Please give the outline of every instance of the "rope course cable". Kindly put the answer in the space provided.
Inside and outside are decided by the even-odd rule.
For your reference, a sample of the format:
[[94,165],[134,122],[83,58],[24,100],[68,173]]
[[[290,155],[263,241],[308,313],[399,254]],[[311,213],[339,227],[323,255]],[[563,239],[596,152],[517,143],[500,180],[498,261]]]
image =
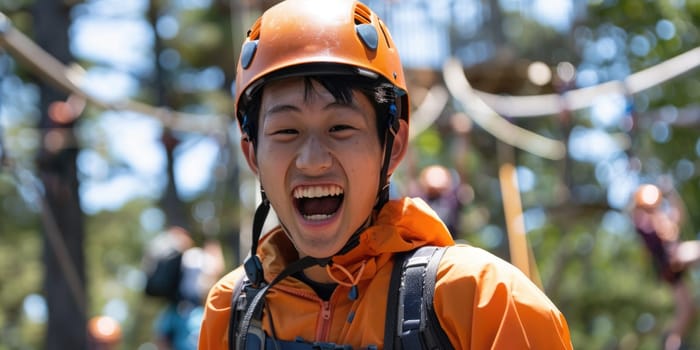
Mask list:
[[548,94],[528,96],[503,96],[475,90],[475,93],[499,114],[511,117],[538,117],[559,114],[561,106],[559,98],[564,98],[569,110],[577,110],[589,107],[594,103],[595,97],[614,93],[626,95],[633,95],[650,88],[661,84],[696,69],[700,64],[700,47],[697,47],[660,63],[656,65],[630,75],[623,81],[611,81],[588,87],[570,90],[562,95],[556,94]]
[[226,131],[226,122],[229,118],[222,115],[210,115],[196,114],[173,111],[165,107],[157,107],[144,103],[128,99],[116,102],[110,102],[104,101],[87,93],[80,86],[85,70],[76,65],[68,67],[45,51],[21,32],[15,29],[8,18],[0,11],[0,46],[4,47],[15,57],[23,62],[34,72],[53,85],[62,90],[85,99],[92,104],[107,110],[130,111],[149,116],[158,120],[166,127],[179,131],[211,134]]
[[512,124],[503,118],[475,94],[464,74],[461,63],[455,59],[448,60],[443,68],[445,82],[450,92],[460,103],[469,116],[484,129],[498,139],[510,145],[527,151],[541,157],[554,160],[562,159],[566,152],[566,147],[563,142],[545,137]]

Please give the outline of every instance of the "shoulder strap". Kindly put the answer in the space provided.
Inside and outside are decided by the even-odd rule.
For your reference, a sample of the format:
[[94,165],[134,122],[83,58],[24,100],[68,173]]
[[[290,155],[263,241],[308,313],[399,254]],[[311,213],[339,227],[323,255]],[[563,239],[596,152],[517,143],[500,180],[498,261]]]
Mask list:
[[256,350],[265,349],[267,343],[275,344],[275,348],[285,349],[284,344],[293,345],[290,349],[295,350],[307,345],[309,349],[347,349],[346,345],[339,345],[332,343],[318,342],[312,343],[301,341],[287,342],[274,339],[274,328],[272,329],[273,337],[268,337],[262,329],[262,319],[264,300],[266,293],[272,286],[296,272],[319,263],[317,259],[306,256],[294,262],[289,265],[269,283],[260,283],[257,287],[253,283],[249,274],[243,277],[234,293],[232,300],[229,324],[229,349],[248,350]]
[[[384,344],[385,349],[407,350],[430,349],[454,349],[441,327],[433,306],[433,298],[438,267],[446,247],[425,246],[409,252],[397,254],[392,271],[388,292]],[[250,282],[244,275],[237,285],[232,298],[231,313],[228,333],[230,350],[235,349],[238,337],[237,327],[247,310],[251,299],[251,291]],[[314,348],[320,345],[301,342],[285,342],[275,341],[262,334],[256,334],[261,343],[253,342],[255,347],[261,348],[273,340],[275,347],[286,344],[284,348],[295,349],[310,345]],[[344,349],[344,347],[333,344],[322,344],[338,346],[329,349]]]
[[[351,345],[343,345],[327,342],[308,342],[300,338],[293,341],[288,341],[278,340],[268,336],[263,332],[260,320],[253,320],[248,328],[248,341],[245,345],[245,350],[283,349],[284,350],[352,350]],[[246,275],[243,275],[236,285],[232,298],[228,334],[228,350],[235,350],[240,347],[241,325],[247,311],[251,306],[251,301],[260,290],[252,287],[252,284]],[[377,349],[371,347],[368,349]]]
[[398,340],[397,334],[400,334],[400,330],[397,326],[397,321],[400,321],[401,316],[397,317],[399,314],[399,292],[402,276],[403,266],[407,255],[411,255],[414,251],[398,253],[394,257],[394,263],[390,279],[387,298],[387,307],[385,317],[384,349],[390,350],[395,349],[400,349],[400,346],[396,347],[394,342]]
[[[228,350],[236,350],[240,348],[241,329],[248,310],[251,306],[251,302],[256,295],[260,292],[260,288],[253,287],[251,282],[246,275],[243,275],[236,286],[232,297],[228,333]],[[262,329],[262,325],[260,320],[261,314],[255,314],[252,319],[248,320],[249,324],[248,330],[245,335],[248,340],[246,343],[246,349],[264,349],[266,341],[266,336]]]
[[228,333],[228,350],[234,350],[235,348],[238,330],[238,326],[244,314],[248,307],[249,300],[246,296],[245,291],[246,286],[250,284],[250,282],[244,273],[236,285],[232,295]]
[[426,349],[452,349],[449,339],[442,329],[433,307],[433,299],[436,277],[439,264],[446,247],[425,246],[398,257],[393,268],[388,300],[385,336],[385,349],[405,349],[409,350]]

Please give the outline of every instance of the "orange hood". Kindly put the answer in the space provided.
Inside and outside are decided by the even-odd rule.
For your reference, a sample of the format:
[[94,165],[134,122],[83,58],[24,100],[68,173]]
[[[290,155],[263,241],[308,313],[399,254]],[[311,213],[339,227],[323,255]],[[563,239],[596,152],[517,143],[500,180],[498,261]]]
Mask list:
[[[426,245],[445,246],[455,244],[449,232],[437,215],[423,200],[415,198],[403,198],[397,200],[393,200],[386,203],[372,225],[361,233],[358,246],[343,255],[333,257],[333,264],[338,264],[352,271],[362,262],[366,263],[361,279],[372,278],[378,269],[390,260],[393,253],[411,250],[418,247]],[[284,269],[290,263],[298,259],[298,255],[292,243],[282,229],[277,227],[268,234],[261,240],[258,253],[262,261],[266,280],[270,281]]]
[[[285,278],[269,290],[266,296],[266,310],[263,314],[262,326],[266,334],[273,334],[273,319],[276,326],[276,338],[285,340],[302,339],[313,341],[329,341],[365,349],[369,343],[382,347],[385,334],[384,327],[393,253],[408,250],[425,245],[451,246],[453,242],[446,228],[422,200],[402,199],[388,202],[378,215],[373,225],[360,234],[359,245],[346,254],[334,257],[329,273],[339,285],[328,300],[322,300],[307,284],[296,278]],[[440,324],[456,349],[572,349],[568,327],[562,314],[546,296],[515,267],[483,250],[465,245],[454,245],[445,251],[438,270],[433,303]],[[216,350],[227,348],[232,295],[244,272],[240,267],[221,279],[209,294],[199,340],[199,349]],[[283,231],[279,227],[265,237],[258,250],[265,269],[265,279],[270,281],[290,263],[299,259],[296,250]],[[355,297],[350,294],[357,285]]]

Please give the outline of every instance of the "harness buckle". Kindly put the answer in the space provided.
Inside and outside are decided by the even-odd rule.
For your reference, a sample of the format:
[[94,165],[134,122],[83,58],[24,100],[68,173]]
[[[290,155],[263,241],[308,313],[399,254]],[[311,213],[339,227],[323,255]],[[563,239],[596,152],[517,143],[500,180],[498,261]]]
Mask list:
[[252,255],[247,257],[244,263],[244,269],[249,280],[253,286],[259,286],[263,281],[263,270],[262,265],[258,256],[256,255]]

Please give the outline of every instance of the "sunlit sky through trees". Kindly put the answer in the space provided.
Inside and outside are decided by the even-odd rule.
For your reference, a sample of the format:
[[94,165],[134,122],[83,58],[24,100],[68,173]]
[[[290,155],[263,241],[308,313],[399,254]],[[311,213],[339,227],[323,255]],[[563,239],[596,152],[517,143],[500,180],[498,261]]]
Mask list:
[[[105,101],[117,101],[127,98],[137,98],[141,82],[136,79],[154,70],[153,50],[154,34],[146,18],[148,2],[144,0],[92,0],[75,7],[72,14],[71,49],[77,58],[95,63],[84,73],[81,85],[89,94]],[[103,136],[111,156],[131,170],[114,175],[109,172],[110,163],[100,154],[89,148],[82,150],[79,159],[80,172],[86,175],[81,182],[81,199],[84,210],[89,214],[105,209],[116,209],[134,197],[158,198],[165,183],[165,155],[160,142],[162,126],[150,117],[129,112],[103,111],[100,117],[80,125],[85,138]],[[439,69],[450,52],[455,52],[466,65],[490,59],[494,55],[493,48],[478,40],[458,49],[449,47],[449,24],[460,23],[457,27],[466,38],[472,36],[487,12],[483,2],[473,1],[450,2],[446,0],[393,2],[370,0],[368,4],[377,10],[390,28],[406,67],[428,67]],[[628,112],[628,100],[618,93],[596,99],[589,113],[592,127],[574,127],[567,145],[573,159],[600,165],[596,175],[601,182],[618,181],[607,196],[610,206],[619,208],[625,204],[632,189],[639,181],[634,173],[621,175],[619,169],[626,160],[619,157],[623,150],[619,142],[605,129],[620,123]],[[576,87],[590,86],[614,79],[623,79],[632,73],[623,53],[625,45],[612,29],[610,34],[596,39],[584,31],[575,33],[575,40],[583,42],[583,62],[576,62]],[[213,138],[200,135],[181,135],[185,140],[178,149],[175,163],[177,187],[184,199],[191,198],[210,187],[212,170],[220,147]],[[570,31],[572,23],[586,6],[580,2],[535,0],[531,1],[501,0],[500,5],[506,13],[516,13],[535,20],[560,32]],[[212,67],[182,75],[175,83],[182,90],[230,90],[224,83],[223,72],[218,68]],[[165,14],[156,23],[157,35],[164,39],[175,37],[181,29],[177,17]],[[631,51],[640,56],[645,55],[654,43],[643,35],[631,39]],[[211,6],[211,0],[181,0],[168,4],[176,10]],[[670,21],[660,20],[656,27],[656,36],[662,40],[675,36],[675,28]],[[176,50],[166,49],[158,59],[165,68],[178,65],[180,57]],[[614,61],[606,71],[597,68],[596,62]],[[665,134],[661,125],[655,133],[662,142]]]
[[[118,1],[114,0],[94,0],[79,6],[74,10],[74,22],[71,29],[72,51],[77,57],[100,63],[87,71],[82,85],[89,93],[105,101],[117,101],[137,94],[138,83],[132,74],[152,70],[152,56],[153,34],[145,17],[148,4],[145,0]],[[108,138],[108,143],[116,156],[134,171],[105,179],[109,166],[98,154],[88,149],[81,151],[79,165],[82,172],[89,175],[81,184],[81,199],[86,212],[96,212],[103,209],[115,209],[136,196],[158,197],[163,185],[165,159],[160,142],[161,126],[148,117],[125,112],[105,111],[99,121],[88,127],[101,129]],[[445,32],[450,13],[446,1],[408,2],[403,5],[394,4],[387,21],[406,66],[430,64],[437,68],[449,53]],[[197,137],[186,142],[176,161],[176,181],[182,196],[188,198],[207,188],[218,147],[213,139]],[[501,5],[509,11],[518,11],[560,31],[568,31],[573,14],[573,4],[569,1],[557,1],[554,7],[550,1],[538,0],[525,5],[519,1],[502,0]],[[205,71],[194,75],[189,83],[203,85],[210,84],[212,89],[227,89],[220,85],[223,81],[216,72]],[[177,19],[165,16],[157,24],[158,35],[167,38],[174,37],[179,29]],[[410,11],[420,11],[427,5],[430,21],[425,21],[420,29],[415,27],[415,23],[401,23],[402,18],[411,18]],[[482,11],[475,2],[465,1],[461,12],[465,22],[474,21]],[[599,114],[605,121],[615,117],[605,113],[619,114],[619,107],[606,100]],[[173,2],[173,6],[185,8],[210,6],[210,1],[182,0]],[[591,150],[580,157],[601,157],[610,152],[602,142],[601,149]],[[437,41],[439,50],[426,50],[419,44],[434,48]],[[575,151],[578,141],[573,141],[571,145]],[[413,27],[409,34],[406,30],[407,24]],[[382,6],[377,6],[382,17]],[[409,46],[414,49],[401,49]]]

